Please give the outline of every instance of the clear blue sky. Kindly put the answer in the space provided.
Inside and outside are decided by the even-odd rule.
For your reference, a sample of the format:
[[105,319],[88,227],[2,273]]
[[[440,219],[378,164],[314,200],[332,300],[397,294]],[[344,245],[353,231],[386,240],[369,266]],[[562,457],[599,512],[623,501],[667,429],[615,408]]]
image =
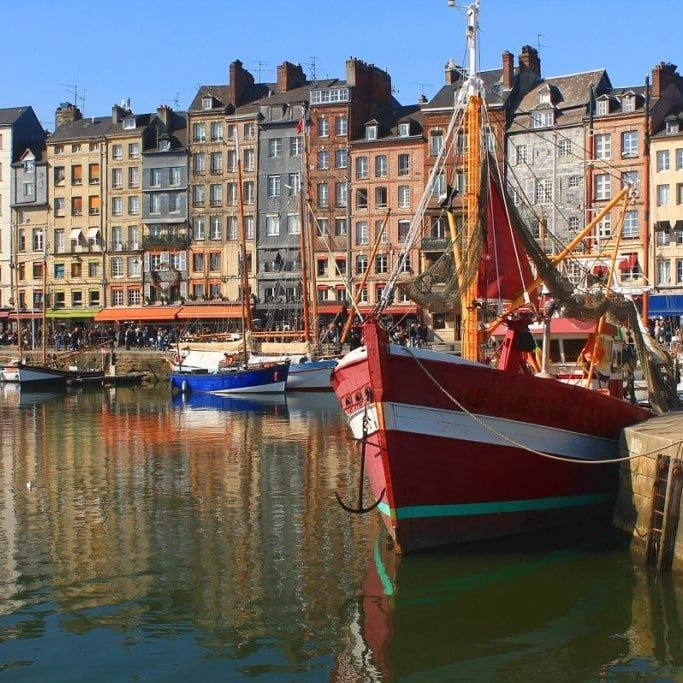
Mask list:
[[[238,58],[261,81],[274,81],[277,65],[286,60],[301,63],[310,79],[314,59],[317,78],[345,76],[344,63],[350,55],[389,70],[397,99],[405,104],[415,103],[422,92],[430,98],[443,83],[443,67],[450,57],[462,65],[465,53],[463,11],[449,8],[446,0],[203,0],[142,0],[114,3],[98,0],[2,0],[3,38],[0,42],[0,107],[31,105],[46,128],[53,130],[54,111],[60,102],[77,100],[87,116],[109,115],[112,105],[128,97],[135,113],[151,112],[163,103],[186,110],[200,84],[227,84],[228,64]],[[518,55],[522,45],[540,46],[543,76],[554,76],[606,67],[614,86],[639,85],[659,61],[678,63],[683,74],[680,0],[654,0],[648,3],[629,0],[481,0],[481,68],[499,68],[504,49]]]

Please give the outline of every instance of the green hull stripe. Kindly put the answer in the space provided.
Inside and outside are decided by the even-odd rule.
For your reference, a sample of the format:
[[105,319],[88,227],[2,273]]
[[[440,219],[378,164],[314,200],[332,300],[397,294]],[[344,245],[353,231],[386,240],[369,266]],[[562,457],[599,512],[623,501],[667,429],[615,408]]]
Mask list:
[[404,507],[397,509],[391,509],[388,504],[382,502],[378,507],[381,513],[398,520],[434,517],[458,517],[515,513],[587,506],[614,501],[615,494],[611,493],[566,497],[562,497],[522,500],[518,501],[506,501],[452,505],[432,505]]

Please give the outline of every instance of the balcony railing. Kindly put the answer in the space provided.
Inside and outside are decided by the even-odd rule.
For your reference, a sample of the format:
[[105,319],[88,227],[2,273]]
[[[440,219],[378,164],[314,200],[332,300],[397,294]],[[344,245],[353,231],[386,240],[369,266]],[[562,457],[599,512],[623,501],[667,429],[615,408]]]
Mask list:
[[421,249],[428,251],[444,251],[448,248],[449,240],[445,238],[423,237],[421,243]]
[[151,248],[172,247],[187,247],[189,244],[189,238],[185,236],[175,235],[167,235],[163,236],[146,236],[142,238],[142,247],[145,249]]

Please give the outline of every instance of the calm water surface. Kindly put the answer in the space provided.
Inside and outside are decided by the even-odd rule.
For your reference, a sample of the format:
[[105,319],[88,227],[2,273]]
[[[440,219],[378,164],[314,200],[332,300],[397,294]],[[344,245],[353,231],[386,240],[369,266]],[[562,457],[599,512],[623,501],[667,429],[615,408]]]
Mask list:
[[625,551],[587,528],[560,543],[538,538],[522,547],[518,542],[399,558],[390,553],[376,515],[350,518],[336,503],[334,491],[353,504],[358,492],[358,458],[333,396],[287,397],[287,401],[172,400],[166,388],[100,390],[54,395],[21,393],[8,386],[0,388],[0,678],[4,681],[374,681],[683,681],[683,584],[648,572]]

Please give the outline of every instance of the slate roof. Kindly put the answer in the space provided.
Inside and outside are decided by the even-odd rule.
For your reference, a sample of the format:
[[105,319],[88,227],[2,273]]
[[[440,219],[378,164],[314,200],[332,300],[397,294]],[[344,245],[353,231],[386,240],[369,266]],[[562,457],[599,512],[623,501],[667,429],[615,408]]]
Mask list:
[[106,117],[85,117],[70,123],[64,123],[58,127],[49,139],[50,143],[81,139],[83,140],[99,138],[109,133],[112,127],[112,120],[110,115]]
[[[503,72],[502,68],[489,70],[480,72],[478,75],[483,82],[485,93],[485,100],[488,106],[499,106],[503,104],[511,92],[511,89],[505,89],[502,84]],[[448,109],[453,107],[455,93],[461,86],[467,75],[463,71],[462,75],[455,84],[445,84],[441,88],[431,100],[423,106],[423,110],[444,109]],[[513,77],[518,74],[518,69],[515,67]]]
[[22,114],[30,108],[29,106],[18,107],[6,108],[0,109],[0,125],[10,125],[14,123]]

